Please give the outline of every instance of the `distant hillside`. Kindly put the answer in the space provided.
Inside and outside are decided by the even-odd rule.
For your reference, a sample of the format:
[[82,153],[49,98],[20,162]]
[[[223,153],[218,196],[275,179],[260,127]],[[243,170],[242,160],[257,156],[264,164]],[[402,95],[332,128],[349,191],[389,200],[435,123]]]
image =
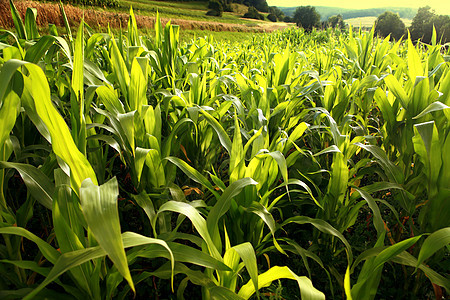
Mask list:
[[[417,12],[417,9],[401,7],[385,7],[381,8],[361,9],[356,10],[343,8],[323,6],[314,6],[320,15],[322,20],[327,20],[331,16],[341,14],[344,19],[348,19],[366,17],[377,17],[386,11],[391,11],[399,14],[401,18],[408,19],[413,19]],[[297,7],[278,7],[288,16],[293,16],[293,15]]]

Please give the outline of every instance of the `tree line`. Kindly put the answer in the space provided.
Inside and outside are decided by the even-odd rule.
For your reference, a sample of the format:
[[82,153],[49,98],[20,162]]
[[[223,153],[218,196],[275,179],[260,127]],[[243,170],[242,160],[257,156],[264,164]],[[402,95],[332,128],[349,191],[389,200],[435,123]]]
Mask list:
[[[329,27],[341,29],[345,29],[344,16],[341,14],[330,16],[327,21],[321,21],[321,16],[314,6],[303,6],[297,7],[292,17],[285,15],[282,10],[274,6],[269,6],[266,0],[210,0],[208,15],[217,16],[221,16],[224,11],[232,11],[232,4],[236,3],[248,6],[248,12],[242,16],[248,18],[264,20],[264,16],[260,12],[268,13],[267,19],[274,22],[279,21],[290,22],[294,22],[299,26],[310,32],[314,28],[324,28]],[[421,41],[425,43],[431,43],[434,28],[437,40],[443,43],[450,42],[450,17],[447,15],[439,15],[428,6],[419,8],[413,19],[411,26],[408,28],[413,41]],[[398,40],[407,35],[407,29],[398,12],[386,11],[379,15],[375,23],[375,33],[379,36],[384,38],[388,36],[393,40]]]
[[269,12],[269,5],[268,5],[266,0],[210,0],[208,6],[211,10],[214,10],[221,13],[221,12],[226,11],[232,11],[232,7],[231,4],[236,3],[245,5],[249,7],[254,7],[257,11],[262,12]]
[[[442,43],[450,42],[450,17],[447,15],[439,15],[429,6],[418,8],[417,14],[413,18],[411,26],[408,28],[413,41],[421,41],[425,43],[431,43],[434,28],[436,35],[436,39]],[[329,18],[327,22],[321,22],[321,17],[314,7],[310,6],[302,6],[297,8],[294,14],[293,19],[297,26],[302,27],[306,30],[309,31],[315,28],[331,27],[335,28],[337,27],[341,29],[345,27],[342,15],[333,16]],[[398,40],[407,35],[406,27],[399,14],[390,11],[386,11],[379,15],[375,23],[375,33],[379,36],[384,38],[389,36],[393,40]]]
[[222,16],[223,11],[229,12],[233,12],[232,4],[242,4],[248,6],[248,11],[242,16],[247,18],[264,20],[264,16],[260,13],[268,13],[267,19],[273,22],[281,21],[285,21],[290,22],[292,18],[285,19],[286,17],[284,13],[278,8],[274,6],[269,6],[266,0],[210,0],[208,4],[208,8],[210,9],[207,13],[207,15],[216,16]]

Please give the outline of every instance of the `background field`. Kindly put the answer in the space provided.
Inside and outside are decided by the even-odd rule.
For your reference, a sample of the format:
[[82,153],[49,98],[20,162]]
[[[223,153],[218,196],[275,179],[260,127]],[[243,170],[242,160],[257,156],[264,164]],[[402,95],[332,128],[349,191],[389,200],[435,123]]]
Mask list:
[[[353,18],[345,19],[344,22],[353,26],[354,27],[359,27],[359,26],[371,28],[374,24],[377,18],[378,17],[360,17],[356,18]],[[408,19],[402,18],[401,19],[407,28],[408,27],[411,25],[412,19]]]
[[[450,293],[450,80],[450,49],[440,45],[437,33],[426,43],[408,38],[394,43],[377,37],[373,30],[291,28],[271,32],[266,22],[241,24],[194,20],[153,17],[152,4],[135,2],[147,15],[137,14],[124,8],[84,10],[77,6],[25,1],[9,5],[1,1],[3,20],[13,30],[2,30],[0,36],[0,299],[12,299],[205,299],[261,300],[286,299],[330,300],[355,299],[446,299]],[[200,10],[195,6],[164,5],[167,14],[192,12],[193,19]]]

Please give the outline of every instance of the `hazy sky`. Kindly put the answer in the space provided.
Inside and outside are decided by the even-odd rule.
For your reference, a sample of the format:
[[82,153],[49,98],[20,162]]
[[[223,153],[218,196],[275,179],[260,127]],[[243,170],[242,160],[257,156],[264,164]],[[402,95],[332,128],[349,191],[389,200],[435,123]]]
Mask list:
[[333,0],[267,0],[267,3],[271,6],[279,6],[292,7],[305,5],[320,6],[327,6],[359,9],[379,7],[410,7],[417,8],[429,5],[439,14],[450,14],[450,0],[379,0],[373,1],[337,0],[331,1]]

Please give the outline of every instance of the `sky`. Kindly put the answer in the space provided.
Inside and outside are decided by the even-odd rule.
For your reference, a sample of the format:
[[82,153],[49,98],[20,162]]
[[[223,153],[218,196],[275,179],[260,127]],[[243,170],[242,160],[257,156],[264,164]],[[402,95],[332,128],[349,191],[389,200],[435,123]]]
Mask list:
[[360,9],[382,7],[409,7],[416,8],[423,7],[428,5],[434,9],[437,14],[450,14],[450,0],[377,0],[375,1],[347,0],[280,0],[267,0],[267,2],[270,6],[289,7],[303,6],[307,5],[316,6],[326,6],[346,8]]

